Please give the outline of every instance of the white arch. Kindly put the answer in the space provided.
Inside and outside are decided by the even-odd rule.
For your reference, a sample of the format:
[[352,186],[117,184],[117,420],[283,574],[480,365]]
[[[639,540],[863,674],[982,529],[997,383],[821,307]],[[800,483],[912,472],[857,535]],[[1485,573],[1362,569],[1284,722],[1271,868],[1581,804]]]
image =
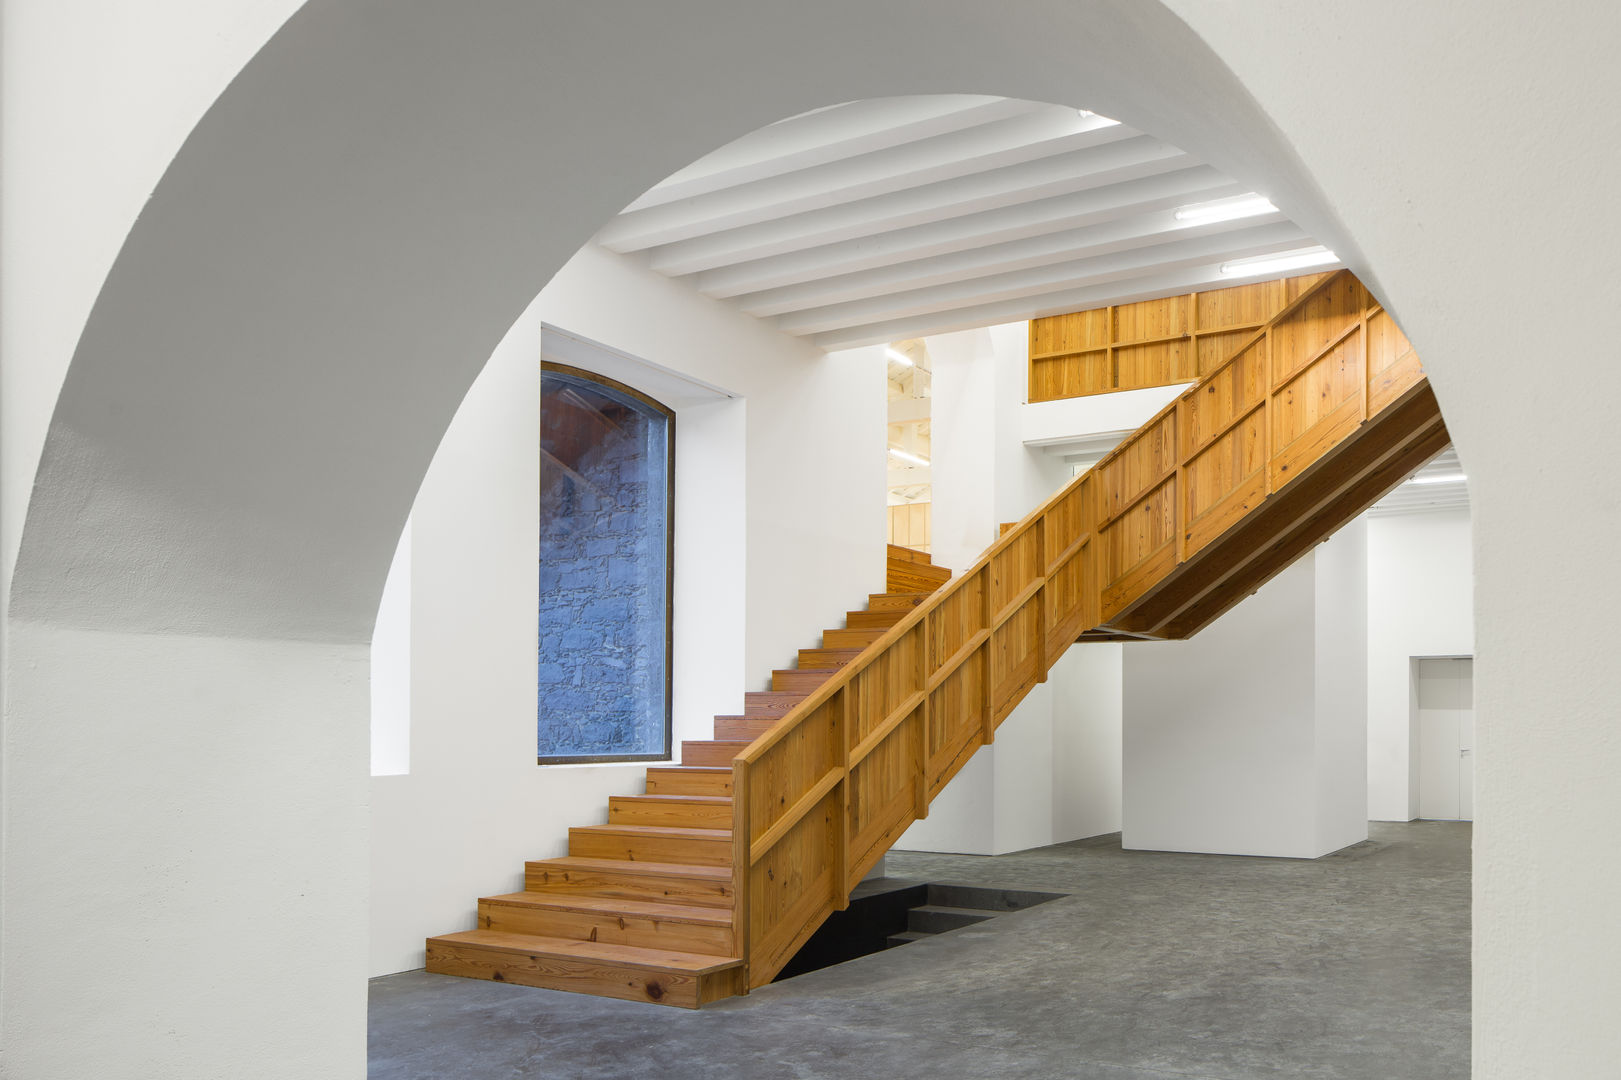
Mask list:
[[[1576,5],[1539,12],[1542,50],[1382,1],[1357,12],[1292,12],[1287,4],[1239,15],[1203,0],[1174,4],[1266,98],[1265,111],[1197,33],[1159,2],[684,4],[328,1],[301,10],[252,61],[197,127],[135,224],[86,326],[47,436],[10,597],[4,1049],[20,1076],[120,1072],[132,1038],[165,1077],[358,1072],[364,918],[364,647],[385,567],[417,482],[464,388],[516,313],[597,225],[657,179],[728,139],[781,116],[844,99],[924,92],[979,92],[1088,106],[1160,134],[1266,191],[1397,308],[1425,357],[1467,460],[1477,496],[1481,614],[1481,950],[1477,1012],[1485,1076],[1559,1060],[1566,1075],[1592,1074],[1618,1039],[1592,1004],[1616,1001],[1620,947],[1595,898],[1618,879],[1614,861],[1541,867],[1557,901],[1515,871],[1584,822],[1621,817],[1612,781],[1621,749],[1606,741],[1604,705],[1580,690],[1616,686],[1604,665],[1612,632],[1591,583],[1571,568],[1608,565],[1601,527],[1616,516],[1612,486],[1585,510],[1589,528],[1562,544],[1521,526],[1515,507],[1552,511],[1594,491],[1556,477],[1532,490],[1520,458],[1488,436],[1509,405],[1522,408],[1546,446],[1581,446],[1562,400],[1543,400],[1510,383],[1513,355],[1495,364],[1482,345],[1526,353],[1538,342],[1576,356],[1599,338],[1565,324],[1485,332],[1499,298],[1479,286],[1542,291],[1559,281],[1565,302],[1582,286],[1513,234],[1495,246],[1460,209],[1524,189],[1521,175],[1471,173],[1477,128],[1464,116],[1439,148],[1423,118],[1457,119],[1454,96],[1488,83],[1429,41],[1530,65],[1574,108],[1605,67]],[[1493,725],[1493,712],[1559,738],[1545,770],[1529,768],[1526,736]],[[1558,963],[1568,986],[1519,1001],[1516,988],[1545,963]],[[121,984],[100,1002],[74,976],[98,964]],[[1570,678],[1540,696],[1515,676],[1540,665]],[[1596,404],[1577,403],[1589,440],[1616,442]],[[50,928],[100,922],[117,941],[52,937]],[[244,923],[254,928],[234,960],[210,943]],[[107,851],[120,873],[86,884],[83,863]],[[1578,369],[1601,382],[1593,403],[1618,389],[1614,370]],[[142,777],[119,770],[123,746],[143,749]],[[167,776],[151,750],[171,744],[183,765]],[[1561,652],[1542,647],[1556,626],[1580,635]],[[1433,92],[1442,108],[1396,110]]]

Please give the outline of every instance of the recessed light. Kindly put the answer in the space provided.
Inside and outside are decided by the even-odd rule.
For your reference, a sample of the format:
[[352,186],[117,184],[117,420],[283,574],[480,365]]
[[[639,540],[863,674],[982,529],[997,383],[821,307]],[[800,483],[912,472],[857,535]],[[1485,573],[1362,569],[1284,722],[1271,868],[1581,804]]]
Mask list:
[[1467,478],[1464,473],[1424,476],[1414,477],[1407,482],[1416,485],[1421,485],[1465,482]]
[[1334,263],[1338,261],[1337,254],[1325,248],[1318,247],[1309,249],[1250,259],[1236,260],[1221,264],[1219,270],[1221,274],[1231,276],[1246,276],[1261,275]]
[[895,448],[889,448],[888,453],[896,457],[920,466],[926,466],[930,465],[929,459]]
[[890,347],[886,349],[886,353],[891,360],[906,366],[914,366],[916,362],[896,349]]
[[1190,225],[1220,222],[1277,212],[1277,208],[1263,196],[1253,194],[1234,200],[1225,200],[1189,205],[1175,210],[1175,219]]

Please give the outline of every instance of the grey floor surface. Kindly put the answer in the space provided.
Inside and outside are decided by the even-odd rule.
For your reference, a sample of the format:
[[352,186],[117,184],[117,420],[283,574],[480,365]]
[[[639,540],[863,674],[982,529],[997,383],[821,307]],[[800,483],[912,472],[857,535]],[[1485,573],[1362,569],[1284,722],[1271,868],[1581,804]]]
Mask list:
[[756,990],[697,1012],[413,972],[372,981],[370,1012],[370,1077],[374,1080],[693,1077],[759,1080],[827,1078],[1080,1078],[1084,1080],[1250,1080],[1254,1078],[1331,1078],[1335,1080],[1465,1080],[1469,1071],[1470,825],[1428,822],[1373,825],[1371,841],[1316,861],[1123,852],[1116,835],[991,858],[891,852],[889,877],[1003,885],[1069,892],[1067,898]]

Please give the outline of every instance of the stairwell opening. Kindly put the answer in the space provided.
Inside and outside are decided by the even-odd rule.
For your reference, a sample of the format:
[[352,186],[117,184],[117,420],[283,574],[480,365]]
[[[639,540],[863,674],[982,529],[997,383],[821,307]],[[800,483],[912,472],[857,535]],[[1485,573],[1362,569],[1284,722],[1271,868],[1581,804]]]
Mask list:
[[877,878],[861,883],[852,893],[847,909],[833,913],[771,981],[777,982],[939,935],[979,924],[1006,913],[1023,910],[1065,897],[1069,894],[996,886],[974,885]]

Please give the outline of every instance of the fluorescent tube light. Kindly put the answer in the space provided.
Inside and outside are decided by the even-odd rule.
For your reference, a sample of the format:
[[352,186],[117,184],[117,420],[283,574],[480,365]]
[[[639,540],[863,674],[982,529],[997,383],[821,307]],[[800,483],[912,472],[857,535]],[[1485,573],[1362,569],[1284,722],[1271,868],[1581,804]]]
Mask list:
[[1188,205],[1175,210],[1175,219],[1190,225],[1213,223],[1261,215],[1276,212],[1277,208],[1263,196],[1253,194],[1239,199]]
[[1221,264],[1219,269],[1221,274],[1231,276],[1253,276],[1323,265],[1338,261],[1337,255],[1328,249],[1320,247],[1306,250],[1287,252],[1278,255],[1233,261]]
[[915,365],[915,362],[907,356],[894,348],[886,348],[886,353],[891,360],[909,367]]
[[930,465],[929,459],[895,448],[889,448],[888,453],[896,457],[920,466],[926,466]]
[[1443,483],[1466,482],[1466,474],[1454,474],[1423,476],[1413,478],[1407,482],[1416,485],[1439,484]]

